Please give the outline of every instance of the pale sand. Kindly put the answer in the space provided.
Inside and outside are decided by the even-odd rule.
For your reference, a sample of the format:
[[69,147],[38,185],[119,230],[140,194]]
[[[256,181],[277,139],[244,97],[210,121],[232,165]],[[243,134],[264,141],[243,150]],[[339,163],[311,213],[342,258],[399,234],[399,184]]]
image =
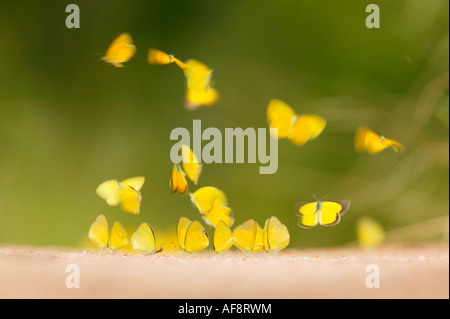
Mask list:
[[[395,298],[449,298],[449,245],[429,245],[412,247],[387,247],[368,252],[353,248],[340,248],[316,250],[298,250],[288,249],[277,254],[259,253],[247,255],[235,250],[219,255],[209,251],[192,255],[169,255],[159,254],[151,256],[117,254],[112,255],[58,248],[25,247],[7,246],[0,247],[0,298],[189,298]],[[366,288],[366,267],[371,264],[378,265],[380,273],[380,288]],[[76,264],[79,268],[80,288],[66,288],[66,278],[71,274],[65,271],[68,264]]]

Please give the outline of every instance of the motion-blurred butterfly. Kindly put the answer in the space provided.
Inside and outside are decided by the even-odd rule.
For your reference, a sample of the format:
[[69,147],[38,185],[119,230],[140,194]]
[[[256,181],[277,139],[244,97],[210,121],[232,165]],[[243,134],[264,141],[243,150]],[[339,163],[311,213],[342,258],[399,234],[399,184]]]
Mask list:
[[298,145],[302,145],[311,140],[317,138],[324,129],[326,125],[326,120],[318,115],[308,114],[297,115],[291,107],[281,100],[273,99],[269,103],[267,110],[267,119],[271,129],[274,128],[278,129],[277,138],[280,139],[287,138],[295,144]]
[[264,227],[263,236],[263,246],[266,251],[279,251],[287,247],[290,241],[290,237],[289,232],[286,226],[280,222],[278,218],[273,216],[266,220]]
[[186,80],[186,105],[187,109],[192,110],[196,109],[202,106],[208,106],[216,103],[219,98],[219,94],[217,90],[212,87],[211,82],[213,70],[203,63],[195,59],[191,59],[185,62],[185,67],[183,70]]
[[377,154],[390,146],[395,152],[399,152],[404,150],[405,148],[402,144],[392,139],[386,138],[377,134],[373,131],[365,127],[358,127],[355,136],[355,150],[358,152],[366,152],[370,154]]
[[90,226],[88,238],[99,248],[104,249],[109,246],[113,251],[117,250],[129,244],[128,236],[126,232],[121,223],[116,221],[113,225],[110,235],[107,221],[105,216],[101,214],[95,220]]
[[131,238],[131,243],[133,250],[145,253],[146,254],[152,254],[160,251],[163,249],[156,249],[156,242],[154,233],[152,229],[149,224],[144,222],[138,228]]
[[146,179],[142,176],[138,176],[136,177],[129,178],[120,182],[114,179],[108,180],[102,183],[97,187],[96,192],[98,196],[106,201],[108,205],[112,206],[116,206],[120,204],[122,210],[128,213],[135,214],[139,214],[140,210],[140,206],[142,198],[140,191]]
[[211,81],[213,70],[203,63],[197,60],[193,59],[183,62],[171,55],[157,49],[150,49],[148,55],[148,60],[149,64],[157,64],[164,65],[174,63],[178,65],[183,72],[186,79],[186,95],[185,93],[186,107],[189,110],[193,110],[203,106],[208,106],[214,104],[220,98],[218,91],[211,86]]
[[229,249],[233,244],[233,236],[232,232],[228,226],[221,219],[217,224],[214,232],[214,236],[213,241],[214,251],[218,253],[221,253]]
[[136,49],[135,45],[133,43],[133,39],[129,33],[121,33],[113,40],[107,49],[105,54],[102,59],[103,60],[108,63],[110,63],[116,67],[123,67],[122,63],[127,62],[135,55]]
[[197,185],[199,177],[200,177],[202,170],[202,165],[199,161],[197,157],[191,149],[187,146],[186,145],[182,145],[181,147],[182,165],[184,171],[190,180],[196,185]]
[[206,223],[211,226],[216,227],[217,223],[221,220],[225,223],[226,226],[231,227],[234,222],[234,219],[231,208],[228,207],[228,202],[224,192],[214,187],[208,186],[200,188],[193,193],[190,194],[191,201],[197,208],[202,215]]
[[379,222],[372,218],[365,216],[357,220],[357,230],[356,235],[358,243],[361,247],[366,248],[374,248],[380,245],[384,241],[385,235],[383,228]]
[[250,253],[254,253],[260,251],[264,248],[263,239],[263,230],[255,220],[251,219],[238,226],[233,230],[233,244],[239,249]]
[[178,242],[181,248],[187,252],[194,253],[203,250],[209,246],[209,238],[207,233],[205,229],[201,223],[197,221],[191,221],[185,217],[181,217],[178,222],[177,227],[177,236]]
[[188,193],[188,187],[185,175],[186,175],[184,171],[183,172],[178,164],[174,164],[173,168],[172,169],[170,180],[170,186],[173,193],[177,193],[184,194]]
[[175,55],[170,55],[158,49],[151,48],[148,52],[148,63],[151,64],[155,64],[164,65],[172,63],[176,63],[182,70],[186,68],[185,64],[181,61],[178,59],[173,56]]
[[340,221],[340,217],[345,214],[349,207],[351,201],[345,200],[340,201],[326,201],[304,202],[300,202],[295,205],[295,211],[296,215],[300,217],[298,221],[298,226],[305,228],[310,228],[315,226],[318,224],[328,226],[337,225]]

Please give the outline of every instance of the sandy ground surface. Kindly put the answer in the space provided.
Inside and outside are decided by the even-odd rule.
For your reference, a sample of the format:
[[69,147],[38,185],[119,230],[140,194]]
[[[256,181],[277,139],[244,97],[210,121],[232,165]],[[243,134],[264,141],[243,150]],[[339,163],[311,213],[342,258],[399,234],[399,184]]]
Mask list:
[[[170,255],[159,254],[151,256],[118,254],[112,255],[59,248],[0,246],[0,298],[184,298],[255,298],[260,299],[275,298],[449,298],[449,245],[435,245],[412,247],[387,247],[368,252],[354,248],[314,250],[286,250],[276,254],[261,253],[246,255],[238,251],[229,251],[221,255],[208,252],[191,255]],[[375,276],[376,267],[379,271],[379,288],[368,288],[365,281]],[[68,288],[65,281],[79,274],[79,288]],[[73,263],[78,271],[69,267]]]

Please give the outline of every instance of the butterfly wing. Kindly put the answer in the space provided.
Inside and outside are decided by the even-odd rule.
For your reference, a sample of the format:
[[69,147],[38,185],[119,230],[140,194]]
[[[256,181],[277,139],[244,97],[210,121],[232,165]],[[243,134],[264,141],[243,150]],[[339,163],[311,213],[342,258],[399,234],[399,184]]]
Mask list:
[[292,130],[288,138],[291,141],[295,144],[300,146],[303,145],[310,140],[317,138],[324,129],[326,125],[326,120],[319,116],[311,114],[304,114],[297,117],[292,127]]
[[186,249],[185,245],[185,241],[186,235],[187,230],[192,222],[188,218],[182,217],[179,218],[177,225],[177,240],[181,248],[184,250]]
[[[287,104],[280,100],[274,99],[269,102],[267,110],[267,119],[271,129],[278,129],[276,137],[279,139],[286,138],[290,134],[292,130],[293,120],[296,115],[293,109]],[[271,130],[271,134],[273,134],[273,130]]]
[[231,208],[228,207],[220,204],[215,204],[213,208],[202,216],[206,223],[211,226],[216,227],[219,221],[223,221],[228,227],[232,226],[234,222],[234,219]]
[[202,215],[203,215],[211,211],[216,203],[216,200],[221,196],[218,189],[214,187],[208,186],[197,189],[194,193],[190,194],[192,203],[195,205]]
[[236,227],[233,231],[233,244],[238,248],[243,251],[252,252],[255,243],[257,232],[257,223],[252,219],[251,219]]
[[319,221],[319,215],[315,212],[317,212],[317,206],[318,202],[298,202],[295,207],[295,211],[296,215],[300,217],[298,221],[298,225],[303,228],[309,228],[313,227],[317,225]]
[[185,97],[186,103],[186,108],[189,110],[194,110],[202,106],[209,106],[217,102],[220,96],[218,92],[215,88],[209,86],[202,90],[188,89],[187,88]]
[[148,52],[148,63],[151,64],[158,64],[162,65],[169,64],[174,62],[174,58],[173,55],[170,55],[160,50],[151,48]]
[[120,34],[112,41],[107,50],[104,57],[102,59],[107,62],[112,64],[117,67],[123,67],[122,63],[127,62],[135,55],[136,49],[133,43],[133,39],[129,33]]
[[266,250],[279,251],[287,247],[290,241],[290,237],[289,232],[286,226],[279,221],[275,216],[273,216],[267,220],[264,229],[264,241],[266,242],[263,247],[267,247]]
[[181,148],[182,164],[183,169],[190,180],[196,185],[197,185],[199,177],[202,171],[202,165],[198,160],[198,159],[191,149],[187,146],[182,144]]
[[212,70],[205,64],[199,61],[194,59],[189,59],[185,64],[184,74],[186,78],[186,83],[187,89],[192,90],[201,91],[207,88],[210,84],[212,76]]
[[255,240],[251,252],[254,253],[261,251],[264,247],[263,240],[263,230],[257,222],[255,222],[256,224],[256,231]]
[[98,247],[102,249],[107,247],[108,243],[109,235],[109,230],[107,221],[105,216],[101,214],[95,220],[91,225],[89,230],[89,234],[88,236],[92,243]]
[[205,229],[201,223],[197,221],[193,221],[189,226],[186,232],[185,241],[185,250],[190,253],[194,253],[202,250],[209,246],[209,240],[208,235]]
[[214,251],[218,252],[216,253],[221,253],[229,249],[233,244],[233,237],[232,232],[228,226],[221,220],[216,225],[213,241]]
[[123,186],[119,191],[119,196],[120,206],[123,211],[129,213],[137,215],[140,211],[140,207],[142,198],[141,193],[137,191],[133,188],[130,186],[123,185]]
[[170,181],[170,187],[173,193],[177,192],[181,194],[185,194],[189,192],[188,189],[187,180],[186,182],[185,174],[181,169],[178,164],[174,164],[173,168],[172,169]]
[[358,152],[366,152],[372,155],[377,154],[390,146],[395,152],[399,152],[404,150],[405,148],[402,144],[395,140],[386,138],[379,135],[374,132],[366,127],[358,127],[358,128],[355,134],[355,150]]
[[386,138],[384,138],[383,142],[387,147],[391,147],[397,153],[405,150],[405,146],[398,142],[392,139]]
[[120,222],[115,222],[112,228],[110,238],[110,248],[114,251],[119,249],[129,244],[128,236],[124,228]]
[[153,254],[156,250],[156,243],[154,233],[151,227],[146,223],[142,223],[138,228],[131,238],[131,243],[133,250],[143,252],[147,254]]
[[320,203],[319,220],[319,224],[327,226],[332,226],[338,224],[340,221],[340,216],[344,215],[347,210],[348,210],[350,203],[347,199],[343,201],[324,201]]
[[124,186],[129,186],[133,188],[135,190],[139,192],[141,189],[145,181],[145,177],[141,176],[138,176],[134,177],[128,178],[120,182],[121,185]]
[[107,204],[111,206],[115,206],[119,204],[118,192],[120,186],[118,181],[114,179],[112,179],[104,182],[99,185],[96,190],[97,195],[101,198],[105,200]]

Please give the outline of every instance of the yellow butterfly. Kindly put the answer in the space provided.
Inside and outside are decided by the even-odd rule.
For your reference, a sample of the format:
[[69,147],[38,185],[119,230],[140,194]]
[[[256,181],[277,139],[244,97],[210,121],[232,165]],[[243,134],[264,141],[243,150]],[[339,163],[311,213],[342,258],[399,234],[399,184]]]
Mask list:
[[176,63],[180,68],[184,70],[186,67],[184,63],[172,55],[170,55],[160,50],[151,48],[148,53],[148,63],[151,64],[155,64],[164,65],[172,63]]
[[208,106],[216,103],[220,96],[217,90],[211,87],[207,87],[203,90],[187,89],[185,98],[186,102],[186,108],[189,110],[194,110],[202,106]]
[[185,173],[183,172],[178,164],[174,164],[171,175],[170,182],[170,186],[173,193],[177,192],[181,194],[185,194],[189,192],[187,182],[185,177]]
[[133,39],[129,33],[121,33],[112,41],[107,50],[103,58],[102,58],[105,62],[110,63],[116,67],[123,67],[122,63],[127,62],[135,55],[136,49],[135,45],[133,43]]
[[330,226],[338,224],[341,216],[345,214],[349,207],[351,201],[345,200],[341,201],[325,201],[305,202],[301,202],[297,203],[295,209],[296,215],[300,217],[298,223],[299,226],[305,228],[310,228],[315,226],[319,223],[321,225]]
[[357,240],[359,245],[364,248],[374,248],[380,245],[384,241],[385,235],[383,228],[377,221],[372,218],[368,217],[361,217],[357,222]]
[[255,220],[251,219],[238,226],[233,230],[233,244],[241,250],[251,253],[254,253],[262,250],[264,246],[263,241],[263,230]]
[[184,171],[190,180],[196,185],[197,185],[200,174],[201,176],[202,169],[202,165],[194,153],[188,146],[184,145],[181,146],[182,166]]
[[264,227],[263,236],[263,246],[266,251],[279,251],[287,247],[290,241],[290,237],[289,232],[286,226],[279,221],[277,217],[273,216],[266,220]]
[[140,206],[142,198],[140,191],[146,179],[142,176],[138,176],[136,177],[129,178],[120,182],[114,179],[108,180],[102,183],[97,187],[96,192],[98,196],[106,201],[108,205],[112,206],[116,206],[120,204],[122,210],[128,213],[135,214],[139,214],[140,210]]
[[171,55],[157,49],[149,49],[148,56],[148,60],[149,64],[155,64],[164,65],[174,63],[176,63],[182,70],[186,79],[186,93],[185,97],[186,103],[186,108],[189,110],[193,110],[203,106],[208,106],[213,104],[220,98],[218,91],[211,86],[211,80],[213,71],[205,64],[197,60],[193,59],[183,62]]
[[149,224],[144,222],[138,228],[131,238],[131,243],[133,250],[143,252],[146,254],[152,254],[161,251],[161,249],[156,250],[156,242],[154,233],[152,229]]
[[195,59],[191,59],[186,62],[183,71],[186,78],[186,109],[193,110],[198,108],[201,106],[208,106],[214,104],[219,98],[219,92],[211,86],[211,80],[213,72],[207,65]]
[[380,136],[373,131],[365,127],[358,127],[355,136],[355,150],[358,152],[366,152],[370,154],[377,154],[389,147],[390,147],[396,152],[404,151],[405,147],[397,141]]
[[177,227],[177,237],[179,245],[184,250],[189,253],[194,253],[203,250],[209,246],[209,238],[207,233],[205,229],[201,223],[197,221],[191,221],[185,217],[181,217],[178,222]]
[[215,229],[213,241],[214,251],[218,253],[221,253],[229,249],[233,244],[233,236],[232,232],[228,226],[221,219],[217,224]]
[[213,71],[205,64],[199,61],[194,59],[189,59],[185,64],[185,68],[183,71],[186,78],[186,85],[188,89],[200,91],[205,89],[210,86]]
[[320,116],[309,114],[297,115],[291,107],[281,100],[273,99],[269,103],[267,110],[267,119],[271,129],[274,128],[278,129],[277,138],[280,139],[287,138],[295,144],[300,146],[311,140],[312,140],[318,137],[324,129],[326,125],[326,120]]
[[88,238],[99,248],[104,249],[108,246],[109,241],[109,247],[114,251],[119,249],[129,244],[128,236],[125,230],[120,222],[114,222],[110,235],[107,221],[105,216],[101,214],[95,220],[90,226]]
[[191,201],[197,208],[202,215],[206,223],[211,226],[216,227],[217,223],[221,220],[229,227],[234,223],[234,219],[231,208],[228,207],[227,199],[224,193],[220,190],[214,187],[209,186],[200,188],[193,193],[190,194]]

